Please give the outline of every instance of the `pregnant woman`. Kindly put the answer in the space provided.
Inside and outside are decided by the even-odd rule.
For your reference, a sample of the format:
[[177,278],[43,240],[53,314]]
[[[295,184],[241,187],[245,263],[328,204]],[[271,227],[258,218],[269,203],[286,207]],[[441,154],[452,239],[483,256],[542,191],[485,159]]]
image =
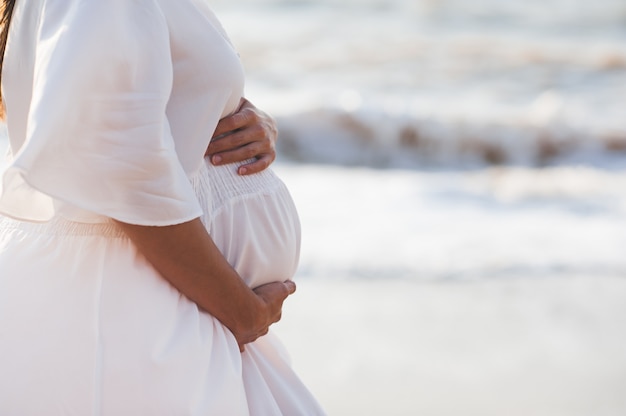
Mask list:
[[219,121],[241,109],[244,79],[240,60],[205,0],[3,0],[7,32],[2,72],[2,89],[10,147],[8,167],[2,177],[0,211],[0,414],[9,416],[126,415],[316,415],[324,413],[290,367],[287,353],[267,328],[279,319],[283,300],[296,288],[289,280],[296,270],[299,251],[299,220],[287,189],[270,169],[243,176],[238,164],[213,165],[204,158],[210,136],[220,134]]

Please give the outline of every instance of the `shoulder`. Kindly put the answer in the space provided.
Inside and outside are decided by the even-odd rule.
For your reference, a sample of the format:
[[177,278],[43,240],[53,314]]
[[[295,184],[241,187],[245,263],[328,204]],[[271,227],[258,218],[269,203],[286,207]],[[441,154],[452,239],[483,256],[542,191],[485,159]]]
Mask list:
[[[73,17],[80,16],[85,14],[98,13],[100,17],[105,18],[115,16],[123,18],[126,13],[146,11],[161,11],[161,0],[39,0],[44,18],[57,17]],[[35,6],[38,2],[34,2],[29,4]]]
[[[151,30],[157,26],[163,27],[166,21],[161,8],[161,0],[40,0],[41,8],[40,27],[46,39],[45,31],[59,31],[63,33],[88,36],[94,33],[104,34],[112,40],[140,32],[145,29]],[[125,39],[132,42],[132,38]],[[30,3],[34,6],[37,3]]]

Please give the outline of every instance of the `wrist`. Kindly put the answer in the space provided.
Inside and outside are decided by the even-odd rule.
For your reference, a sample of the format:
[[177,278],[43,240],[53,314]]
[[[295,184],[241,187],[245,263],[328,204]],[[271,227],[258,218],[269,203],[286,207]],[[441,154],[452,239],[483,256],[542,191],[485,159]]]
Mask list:
[[259,329],[269,326],[269,307],[262,297],[252,293],[249,300],[246,301],[244,305],[237,309],[238,313],[231,325],[226,325],[237,337],[241,336],[245,338],[249,334],[257,333]]

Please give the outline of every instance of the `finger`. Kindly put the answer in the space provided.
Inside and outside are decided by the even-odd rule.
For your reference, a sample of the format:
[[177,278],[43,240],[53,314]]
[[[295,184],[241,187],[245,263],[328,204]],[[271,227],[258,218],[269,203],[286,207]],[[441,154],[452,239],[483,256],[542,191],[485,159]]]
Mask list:
[[239,108],[240,110],[243,109],[247,108],[256,109],[256,106],[249,101],[249,100],[244,97],[242,97],[240,101]]
[[253,291],[265,301],[267,305],[269,305],[272,311],[272,314],[280,311],[282,304],[287,297],[295,291],[295,285],[293,282],[289,283],[283,282],[274,282],[262,285],[253,289]]
[[215,140],[212,140],[209,144],[205,153],[205,158],[233,148],[235,147],[233,146],[228,147],[232,140],[229,140],[229,136],[225,136],[224,138],[220,138]]
[[249,102],[245,98],[241,98],[238,109],[234,113],[229,115],[218,121],[213,137],[214,138],[224,134],[235,129],[237,124],[240,120],[240,119],[234,116],[238,114],[243,110],[249,107]]
[[274,317],[272,321],[273,324],[277,323],[281,320],[282,316],[282,309],[278,311],[278,312]]
[[221,152],[231,150],[239,147],[254,141],[249,138],[250,134],[244,130],[230,133],[222,137],[212,140],[207,148],[205,155],[207,156],[212,154],[216,154]]
[[293,294],[296,290],[296,283],[290,280],[286,280],[288,281],[283,282],[287,290],[289,295]]
[[255,143],[259,146],[261,151],[265,153],[269,152],[272,148],[272,143],[268,136],[261,126],[257,124],[232,133],[210,142],[205,153],[205,156],[210,156],[221,152],[233,150],[246,145]]
[[214,130],[213,138],[218,137],[238,129],[244,128],[244,127],[256,124],[259,116],[253,110],[245,108],[236,113],[226,117],[219,121],[215,131]]
[[216,165],[233,163],[247,160],[255,158],[257,155],[265,153],[261,149],[261,145],[255,142],[230,151],[225,151],[211,156],[211,163]]
[[246,175],[250,175],[265,170],[272,163],[275,158],[275,153],[270,154],[266,154],[261,156],[256,156],[258,159],[252,162],[245,164],[238,168],[238,174],[243,176]]
[[235,115],[228,116],[224,118],[219,121],[213,134],[211,138],[218,138],[224,135],[237,129],[241,119],[240,117],[236,117],[238,114],[233,114]]

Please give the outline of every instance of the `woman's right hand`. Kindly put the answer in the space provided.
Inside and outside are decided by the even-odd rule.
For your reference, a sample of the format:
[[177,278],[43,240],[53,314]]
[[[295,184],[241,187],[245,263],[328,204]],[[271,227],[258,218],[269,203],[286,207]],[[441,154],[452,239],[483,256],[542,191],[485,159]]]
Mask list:
[[245,351],[245,345],[268,333],[269,327],[281,319],[283,302],[289,296],[295,292],[296,286],[293,281],[288,280],[284,282],[275,282],[266,284],[258,287],[253,290],[259,299],[261,305],[260,307],[261,313],[255,323],[248,328],[241,329],[233,333],[238,343],[241,352]]

